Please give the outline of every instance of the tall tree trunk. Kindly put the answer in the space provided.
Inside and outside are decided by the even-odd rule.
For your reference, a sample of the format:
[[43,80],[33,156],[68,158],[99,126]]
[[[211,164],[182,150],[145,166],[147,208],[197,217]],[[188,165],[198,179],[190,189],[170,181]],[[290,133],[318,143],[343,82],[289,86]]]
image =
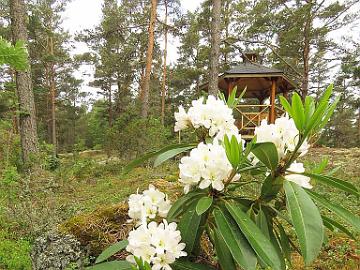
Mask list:
[[142,85],[142,102],[141,115],[143,118],[147,118],[149,109],[149,98],[150,82],[150,78],[152,66],[153,53],[154,43],[154,32],[157,13],[157,0],[151,0],[151,13],[148,32],[149,36],[148,41],[148,45],[146,57],[146,62],[145,73]]
[[[20,114],[20,134],[21,140],[22,156],[24,163],[28,163],[30,161],[31,155],[38,152],[38,142],[35,109],[34,97],[32,89],[31,74],[30,66],[26,72],[16,72],[16,83]],[[23,0],[10,0],[11,21],[13,41],[15,42],[19,40],[28,42],[28,36],[26,26],[26,20],[27,18],[25,10],[25,5]]]
[[[54,156],[58,155],[57,154],[58,146],[57,148],[57,143],[56,122],[56,92],[55,73],[55,69],[53,59],[50,62],[49,73],[49,86],[50,90],[51,106],[51,141],[53,145]],[[48,43],[49,49],[49,55],[53,58],[54,55],[54,47],[53,38],[51,35],[49,38],[49,45]]]
[[163,73],[162,87],[161,94],[161,121],[164,126],[165,118],[165,104],[166,90],[166,86],[167,66],[167,45],[168,26],[167,28],[168,13],[167,0],[164,1],[165,7],[165,21],[164,40],[164,46]]
[[220,26],[221,4],[221,0],[212,0],[212,15],[211,48],[210,62],[209,85],[209,94],[216,96],[218,93],[218,67],[220,52]]
[[301,91],[302,95],[302,99],[304,100],[308,93],[309,85],[309,72],[310,52],[310,33],[311,27],[312,21],[311,23],[312,18],[311,17],[312,4],[310,1],[307,5],[308,10],[307,17],[305,20],[304,30],[304,34],[303,55],[303,70],[302,87]]

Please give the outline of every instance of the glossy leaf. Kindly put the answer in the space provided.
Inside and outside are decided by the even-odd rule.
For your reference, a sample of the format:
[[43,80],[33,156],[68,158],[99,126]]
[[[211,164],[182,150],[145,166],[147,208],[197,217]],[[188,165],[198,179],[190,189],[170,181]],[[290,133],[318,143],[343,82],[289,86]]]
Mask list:
[[310,96],[306,96],[304,104],[304,108],[305,118],[306,120],[311,118],[315,110],[315,105],[314,98]]
[[251,219],[234,203],[225,203],[225,205],[231,215],[238,225],[240,229],[248,241],[255,252],[267,266],[269,266],[274,270],[282,269],[281,265],[281,259],[278,253],[275,248],[269,240],[261,231]]
[[197,203],[196,207],[196,211],[198,215],[201,215],[207,211],[211,206],[213,202],[213,197],[202,197]]
[[188,261],[188,260],[181,259],[176,261],[172,264],[171,263],[171,268],[174,270],[216,270],[216,269],[208,265],[201,264]]
[[355,227],[356,230],[360,231],[360,217],[353,214],[348,210],[337,204],[331,202],[327,199],[321,195],[309,190],[307,191],[314,200],[319,203],[323,206],[331,211],[332,211],[341,218],[350,224]]
[[251,150],[254,155],[268,168],[273,171],[275,171],[277,167],[279,160],[277,149],[275,145],[273,143],[269,142],[264,142],[266,143],[257,143],[253,146]]
[[189,193],[182,196],[176,200],[170,209],[167,215],[167,219],[170,223],[171,222],[184,212],[192,203],[194,200],[198,199],[203,196],[205,196],[205,192],[196,190],[195,191],[189,192]]
[[343,180],[336,178],[331,176],[318,174],[314,173],[305,173],[303,174],[314,179],[322,183],[339,189],[359,197],[359,192],[357,188],[352,184]]
[[290,116],[293,117],[293,113],[292,108],[290,104],[286,98],[282,96],[279,96],[280,100],[280,102],[283,107]]
[[132,161],[127,165],[123,168],[123,173],[124,175],[130,172],[131,170],[140,165],[146,161],[158,156],[166,152],[170,151],[174,149],[183,148],[192,146],[196,147],[196,144],[191,144],[185,143],[187,144],[175,144],[167,146],[159,150],[155,151],[151,151],[136,159]]
[[218,229],[214,229],[214,246],[217,257],[218,257],[218,261],[220,265],[223,270],[236,270],[236,266],[230,251],[226,245],[226,244],[220,233],[219,234]]
[[279,240],[281,247],[282,250],[285,256],[285,257],[290,264],[291,264],[291,254],[290,239],[286,233],[282,225],[279,222],[278,226],[279,230]]
[[196,147],[196,145],[192,145],[188,146],[172,149],[163,153],[158,156],[157,157],[154,162],[154,167],[156,167],[160,165],[164,162],[176,156],[181,153],[185,152]]
[[305,116],[304,109],[301,98],[300,97],[297,93],[294,93],[292,97],[292,111],[293,115],[292,116],[296,126],[299,131],[301,132],[303,129],[305,121]]
[[291,218],[300,246],[300,248],[306,264],[311,263],[317,256],[320,251],[323,241],[324,229],[321,217],[318,208],[304,190],[299,186],[293,182],[285,181],[284,186],[286,194],[287,208]]
[[331,83],[327,88],[324,93],[321,97],[311,118],[307,120],[306,127],[304,133],[305,138],[312,130],[313,132],[318,130],[319,125],[323,118],[325,113],[326,113],[329,102],[329,99],[332,93],[333,87]]
[[257,259],[255,254],[248,242],[240,230],[235,222],[230,216],[230,215],[221,210],[216,209],[214,212],[214,216],[217,228],[220,235],[224,241],[230,252],[235,262],[241,267],[245,270],[256,270]]
[[97,265],[92,266],[85,268],[88,270],[130,270],[132,269],[132,265],[129,262],[125,261],[109,261],[111,262],[107,262],[101,263]]
[[97,258],[95,262],[96,264],[104,261],[108,259],[120,251],[124,249],[125,249],[128,244],[128,241],[126,240],[122,240],[110,246],[103,251]]
[[197,214],[195,208],[196,205],[192,205],[182,216],[178,224],[178,228],[181,233],[182,242],[186,244],[185,250],[190,254],[194,249],[197,245],[198,238],[202,216]]
[[355,236],[346,228],[342,225],[336,221],[325,216],[322,216],[323,221],[326,221],[327,222],[334,227],[338,228],[338,229],[346,234],[350,237],[355,240]]

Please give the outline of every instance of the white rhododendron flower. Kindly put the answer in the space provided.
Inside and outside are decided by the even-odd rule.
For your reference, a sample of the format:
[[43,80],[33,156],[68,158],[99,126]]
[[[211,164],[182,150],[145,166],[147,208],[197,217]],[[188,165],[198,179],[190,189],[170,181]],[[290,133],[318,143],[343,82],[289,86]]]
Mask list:
[[191,120],[190,118],[183,107],[183,106],[180,105],[179,107],[179,111],[175,113],[175,121],[176,119],[175,128],[175,132],[185,129],[191,126]]
[[299,185],[304,188],[311,189],[312,187],[312,185],[310,183],[311,178],[300,174],[305,172],[305,169],[302,163],[293,162],[287,170],[285,177],[286,180],[293,182]]
[[[274,124],[268,124],[266,119],[261,122],[261,125],[255,128],[255,134],[257,137],[257,142],[270,142],[274,143],[277,149],[280,158],[284,157],[287,153],[294,151],[299,139],[299,133],[293,120],[286,115],[286,116],[276,119]],[[309,146],[306,140],[299,149],[299,153],[303,155],[309,150]]]
[[235,123],[235,118],[234,120],[232,109],[227,106],[222,100],[218,99],[211,95],[210,95],[205,102],[204,98],[202,97],[192,102],[192,105],[189,109],[187,113],[182,106],[179,106],[179,111],[175,113],[175,117],[176,121],[175,126],[175,131],[178,131],[186,129],[191,126],[196,129],[202,127],[208,129],[208,134],[211,138],[217,136],[217,140],[218,139],[222,140],[225,134],[238,134],[238,130],[234,123]]
[[180,231],[177,230],[177,223],[172,223],[168,224],[166,220],[163,220],[163,222],[159,224],[152,222],[148,224],[143,224],[129,233],[128,241],[129,243],[125,250],[132,254],[127,257],[128,262],[135,263],[134,256],[142,259],[150,264],[153,270],[171,270],[170,264],[172,264],[177,259],[188,254],[184,251],[185,244],[181,242],[181,238]]
[[128,214],[130,218],[129,222],[134,222],[137,226],[143,223],[145,223],[149,220],[153,220],[158,216],[162,217],[166,217],[168,212],[171,207],[171,204],[167,197],[167,195],[157,189],[153,185],[149,185],[149,189],[144,191],[142,194],[134,194],[130,195],[128,202],[129,207]]
[[[226,154],[224,147],[216,140],[213,141],[215,142],[207,144],[201,143],[189,153],[190,155],[182,158],[179,166],[180,172],[179,180],[184,186],[184,192],[186,193],[193,187],[198,185],[200,189],[204,189],[210,186],[214,189],[220,191],[224,190],[224,183],[228,178],[232,170],[232,166],[228,160]],[[239,178],[239,175],[235,175],[234,180]]]

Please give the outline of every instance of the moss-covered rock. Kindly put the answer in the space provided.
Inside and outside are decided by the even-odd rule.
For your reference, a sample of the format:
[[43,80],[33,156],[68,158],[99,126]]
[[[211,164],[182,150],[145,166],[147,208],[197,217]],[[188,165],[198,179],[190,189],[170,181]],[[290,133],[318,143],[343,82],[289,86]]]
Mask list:
[[[77,240],[84,246],[88,247],[91,255],[96,256],[109,245],[117,241],[127,238],[129,231],[133,228],[131,224],[127,223],[128,218],[127,213],[128,209],[127,202],[124,202],[113,205],[100,207],[92,212],[78,215],[66,221],[59,226],[59,231],[65,234],[69,234],[74,235]],[[170,182],[160,179],[150,182],[163,192],[169,195],[170,198],[173,202],[182,192],[182,187],[176,182]]]
[[127,215],[128,208],[126,203],[120,203],[118,204],[99,208],[93,212],[76,216],[68,220],[59,226],[59,231],[66,234],[74,235],[77,240],[84,246],[88,247],[91,255],[97,256],[106,247],[115,242],[126,238],[128,234],[129,230],[131,230],[132,226],[126,222],[128,218]]

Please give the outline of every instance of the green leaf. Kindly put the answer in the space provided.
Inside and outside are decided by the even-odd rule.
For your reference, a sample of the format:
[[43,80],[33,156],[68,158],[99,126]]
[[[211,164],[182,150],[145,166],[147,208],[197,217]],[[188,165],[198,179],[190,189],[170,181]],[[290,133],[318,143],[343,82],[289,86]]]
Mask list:
[[176,260],[172,265],[171,263],[171,268],[174,270],[217,270],[209,265],[207,265],[191,262],[190,261],[183,259],[178,259],[180,260]]
[[336,108],[338,103],[339,103],[341,96],[338,96],[335,100],[328,108],[323,118],[322,119],[320,124],[317,130],[320,130],[325,127],[325,126],[328,122],[329,118],[330,119],[334,112]]
[[205,191],[203,191],[195,190],[195,191],[188,192],[190,193],[184,195],[177,199],[170,209],[167,215],[167,219],[170,223],[171,222],[184,212],[192,203],[194,200],[198,199],[203,196],[205,196]]
[[331,202],[321,195],[309,190],[307,190],[308,194],[315,200],[323,206],[336,214],[341,218],[350,224],[355,227],[356,230],[360,231],[360,217],[357,216],[353,214],[348,210],[339,205],[335,204]]
[[25,71],[28,67],[29,66],[28,61],[28,54],[27,49],[25,45],[25,42],[21,40],[18,40],[14,46],[9,42],[5,40],[0,37],[0,65],[8,65],[16,70],[21,71]]
[[286,270],[286,265],[283,250],[282,252],[281,244],[278,240],[275,234],[273,226],[270,222],[269,224],[269,237],[272,244],[274,246],[279,258],[280,258],[281,266],[281,268],[282,270]]
[[187,144],[176,144],[167,146],[159,150],[155,151],[151,151],[148,153],[132,161],[127,165],[123,168],[123,175],[127,174],[128,173],[133,169],[146,161],[150,159],[158,156],[163,153],[170,151],[170,150],[182,148],[189,147],[191,146],[196,147],[196,144],[191,144],[185,143]]
[[325,169],[328,164],[329,159],[327,158],[329,157],[326,157],[321,160],[321,161],[316,167],[311,170],[311,173],[317,174],[321,174]]
[[224,137],[224,141],[225,151],[228,159],[234,169],[235,169],[238,167],[242,153],[242,146],[241,142],[239,143],[234,135],[233,135],[230,140],[226,134]]
[[189,146],[172,149],[163,153],[158,156],[157,157],[154,162],[154,167],[156,167],[162,164],[162,163],[179,154],[187,151],[196,147],[196,145],[191,145]]
[[322,215],[322,218],[325,223],[325,221],[334,227],[338,228],[338,229],[346,234],[351,238],[355,240],[356,239],[354,235],[346,228],[342,225],[336,221],[327,217]]
[[292,108],[290,104],[286,98],[282,96],[279,96],[280,100],[280,102],[283,107],[288,113],[292,118],[293,116],[293,112]]
[[231,270],[236,270],[236,266],[230,251],[227,246],[218,229],[214,229],[214,246],[216,254],[218,258],[218,261],[222,269]]
[[304,107],[305,119],[307,120],[311,118],[315,110],[315,103],[313,97],[309,96],[306,96],[305,101]]
[[202,197],[198,202],[196,206],[196,211],[198,215],[201,215],[207,211],[211,206],[213,202],[213,197]]
[[273,143],[269,142],[265,142],[263,143],[256,143],[251,150],[254,155],[268,168],[272,171],[275,171],[278,165],[279,159],[277,149],[275,145]]
[[110,262],[100,263],[100,264],[92,266],[85,268],[88,270],[130,270],[132,269],[132,265],[129,262],[125,261],[112,261]]
[[265,179],[263,184],[261,188],[261,199],[265,201],[269,201],[275,198],[276,196],[282,188],[283,186],[284,178],[280,176],[275,178],[271,175],[268,175]]
[[102,262],[106,260],[120,251],[124,249],[128,245],[128,241],[126,240],[122,240],[110,246],[103,251],[97,258],[95,262],[97,264]]
[[339,189],[354,195],[358,197],[360,196],[358,189],[352,184],[343,180],[336,178],[331,176],[318,174],[314,173],[303,173],[303,175],[305,175],[314,179],[322,183]]
[[257,259],[255,254],[248,242],[242,233],[233,219],[227,214],[223,211],[216,209],[214,211],[214,216],[217,228],[220,235],[221,236],[233,257],[234,261],[241,267],[246,270],[256,270]]
[[270,238],[269,227],[268,221],[266,216],[263,210],[261,208],[257,214],[256,215],[256,219],[255,217],[256,223],[257,225],[264,235],[268,238]]
[[315,259],[320,251],[323,242],[324,228],[318,208],[304,190],[299,186],[293,182],[285,181],[284,186],[286,194],[287,206],[297,236],[299,240],[301,252],[307,265]]
[[202,216],[197,214],[195,209],[196,205],[195,203],[195,205],[191,205],[191,206],[182,216],[178,224],[178,228],[181,233],[182,242],[186,244],[185,250],[189,253],[188,254],[192,253],[194,249],[197,245],[197,241],[199,240],[199,235],[200,225],[202,218]]
[[236,222],[246,238],[256,253],[266,265],[271,267],[273,270],[282,269],[281,259],[276,249],[265,235],[261,231],[251,219],[234,203],[225,203],[226,207]]
[[292,97],[292,113],[293,113],[292,117],[298,130],[301,132],[303,129],[305,121],[305,116],[304,109],[301,98],[300,97],[297,93],[294,93]]
[[329,99],[332,93],[333,88],[333,84],[330,84],[327,88],[324,93],[320,99],[312,116],[310,119],[306,119],[307,121],[306,127],[304,133],[304,137],[305,137],[312,132],[313,133],[318,130],[319,125],[323,118],[325,113],[326,113],[329,102]]
[[279,233],[279,240],[281,247],[282,250],[285,256],[285,257],[290,264],[291,264],[291,254],[290,239],[286,233],[283,227],[280,223],[278,223]]

